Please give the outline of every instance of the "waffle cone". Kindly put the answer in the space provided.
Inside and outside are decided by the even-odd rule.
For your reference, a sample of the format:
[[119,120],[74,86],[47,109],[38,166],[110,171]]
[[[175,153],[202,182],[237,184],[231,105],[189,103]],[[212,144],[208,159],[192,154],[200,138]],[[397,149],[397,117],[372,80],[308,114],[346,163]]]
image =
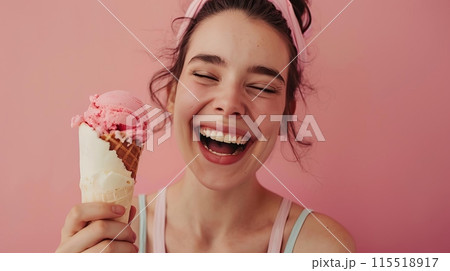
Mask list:
[[82,202],[105,202],[117,204],[121,205],[125,207],[126,212],[120,217],[113,220],[127,224],[128,222],[129,216],[133,195],[134,187],[134,183],[133,185],[119,188],[115,188],[108,191],[99,192],[94,186],[96,184],[81,184],[80,187],[82,194]]
[[115,220],[121,222],[128,223],[129,214],[132,200],[138,163],[142,148],[135,144],[126,142],[123,135],[118,132],[107,134],[99,137],[96,131],[91,127],[84,123],[79,126],[80,160],[80,187],[82,194],[82,202],[107,202],[121,205],[126,208],[126,213],[121,217]]
[[123,143],[120,139],[116,138],[114,133],[109,133],[111,134],[106,134],[101,136],[102,140],[109,142],[110,150],[116,150],[117,156],[121,159],[127,170],[131,172],[131,178],[136,179],[137,170],[139,161],[139,158],[143,148],[133,143],[129,143],[125,141]]

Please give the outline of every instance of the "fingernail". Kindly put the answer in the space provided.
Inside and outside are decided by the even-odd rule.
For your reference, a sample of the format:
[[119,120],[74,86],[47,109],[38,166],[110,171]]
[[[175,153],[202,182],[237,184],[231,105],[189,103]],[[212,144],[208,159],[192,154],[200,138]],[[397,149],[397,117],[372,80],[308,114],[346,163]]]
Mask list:
[[112,211],[117,214],[120,215],[121,215],[125,212],[125,208],[123,206],[119,205],[113,205],[112,207]]

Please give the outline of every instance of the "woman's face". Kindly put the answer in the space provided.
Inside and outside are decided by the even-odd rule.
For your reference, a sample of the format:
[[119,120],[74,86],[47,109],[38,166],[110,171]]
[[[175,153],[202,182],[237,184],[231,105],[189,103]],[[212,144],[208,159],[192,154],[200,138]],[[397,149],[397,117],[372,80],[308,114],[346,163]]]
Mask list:
[[[288,68],[284,69],[290,60],[286,42],[278,32],[263,21],[249,18],[241,11],[227,11],[206,19],[197,27],[190,40],[182,73],[176,88],[169,97],[168,108],[173,112],[173,122],[175,134],[184,159],[188,164],[198,153],[199,155],[188,168],[204,186],[216,190],[225,190],[256,178],[256,172],[261,165],[258,161],[264,162],[271,152],[277,139],[280,123],[270,121],[270,116],[283,114],[285,105],[287,74]],[[217,134],[215,122],[197,121],[204,115],[213,115],[222,120],[224,138]],[[239,136],[243,136],[248,132],[252,136],[246,144],[236,144]],[[254,124],[252,130],[244,119],[251,120]],[[255,127],[261,132],[265,140],[258,136]],[[236,138],[233,138],[232,128],[236,129]],[[230,121],[229,116],[234,116],[236,121]],[[192,134],[200,134],[200,140]],[[260,90],[269,84],[264,92]],[[273,78],[281,71],[280,77]],[[232,134],[227,139],[227,133]],[[255,122],[259,118],[262,122]]]

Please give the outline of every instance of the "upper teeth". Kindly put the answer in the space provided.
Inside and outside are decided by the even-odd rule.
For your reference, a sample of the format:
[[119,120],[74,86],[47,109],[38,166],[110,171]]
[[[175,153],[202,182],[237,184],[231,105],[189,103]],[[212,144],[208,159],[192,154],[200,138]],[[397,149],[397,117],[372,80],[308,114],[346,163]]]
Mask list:
[[214,140],[221,142],[238,144],[239,145],[243,145],[247,143],[249,139],[249,136],[238,136],[225,133],[225,134],[221,131],[214,130],[207,128],[201,128],[200,131],[201,134]]

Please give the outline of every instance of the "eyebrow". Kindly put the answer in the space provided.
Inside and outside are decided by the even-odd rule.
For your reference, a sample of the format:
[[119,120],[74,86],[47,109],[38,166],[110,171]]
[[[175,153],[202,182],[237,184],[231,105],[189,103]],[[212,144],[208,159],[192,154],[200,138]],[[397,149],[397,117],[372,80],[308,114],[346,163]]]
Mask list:
[[285,84],[285,80],[277,70],[263,66],[253,66],[248,69],[249,74],[250,73],[252,73],[266,75],[273,77],[275,79],[280,81],[284,84]]
[[[247,72],[256,74],[267,75],[273,77],[277,80],[281,81],[284,85],[285,84],[285,80],[284,79],[278,71],[272,68],[267,67],[259,65],[257,65],[248,68]],[[219,56],[215,55],[205,54],[199,54],[193,57],[192,57],[188,64],[192,62],[199,61],[211,64],[222,66],[226,66],[227,64],[225,60]]]
[[215,55],[204,54],[200,54],[195,56],[187,63],[189,64],[192,62],[197,61],[201,61],[207,63],[213,64],[221,66],[225,66],[227,65],[226,61],[219,56]]

